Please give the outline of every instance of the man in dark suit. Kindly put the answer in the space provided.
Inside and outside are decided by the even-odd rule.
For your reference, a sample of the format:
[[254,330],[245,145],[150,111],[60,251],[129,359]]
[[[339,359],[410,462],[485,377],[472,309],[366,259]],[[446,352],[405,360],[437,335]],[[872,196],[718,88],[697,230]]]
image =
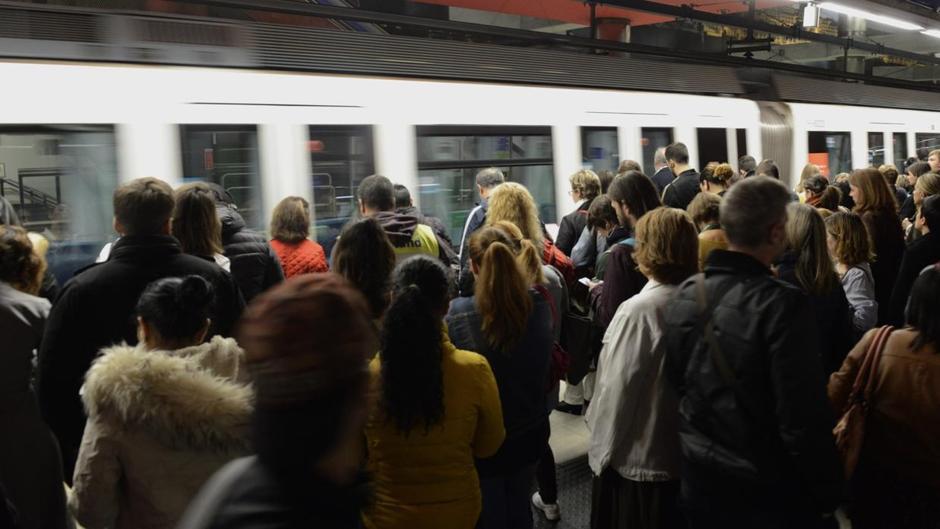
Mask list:
[[655,173],[651,178],[661,196],[668,185],[675,179],[675,175],[669,167],[665,155],[665,147],[661,147],[655,151],[653,160],[654,164]]
[[689,157],[688,148],[682,143],[675,143],[665,147],[665,157],[670,168],[676,176],[675,180],[666,187],[663,193],[663,202],[666,206],[684,210],[696,195],[700,192],[699,179],[699,173],[689,165]]
[[66,479],[70,482],[86,420],[79,393],[86,372],[101,348],[122,342],[134,345],[138,342],[135,310],[139,296],[146,286],[157,279],[195,274],[206,278],[214,287],[215,299],[210,335],[230,336],[244,306],[243,297],[231,275],[211,260],[183,253],[179,242],[170,235],[171,216],[175,205],[173,190],[167,183],[155,178],[140,178],[119,186],[113,194],[114,227],[121,237],[113,246],[108,260],[83,270],[65,284],[52,308],[45,330],[39,355],[38,393],[43,416],[59,440]]

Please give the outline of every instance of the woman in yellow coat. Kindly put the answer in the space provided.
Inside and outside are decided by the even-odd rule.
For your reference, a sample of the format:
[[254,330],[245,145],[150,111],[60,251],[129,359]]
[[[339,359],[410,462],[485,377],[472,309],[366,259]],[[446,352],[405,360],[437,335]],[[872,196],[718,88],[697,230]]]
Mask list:
[[481,492],[473,458],[486,458],[496,453],[505,437],[499,393],[491,368],[484,356],[454,348],[442,321],[448,309],[448,274],[434,259],[418,256],[402,262],[394,274],[393,301],[385,316],[380,355],[371,363],[376,404],[366,427],[368,468],[374,479],[374,503],[363,515],[366,529],[474,528],[481,510]]

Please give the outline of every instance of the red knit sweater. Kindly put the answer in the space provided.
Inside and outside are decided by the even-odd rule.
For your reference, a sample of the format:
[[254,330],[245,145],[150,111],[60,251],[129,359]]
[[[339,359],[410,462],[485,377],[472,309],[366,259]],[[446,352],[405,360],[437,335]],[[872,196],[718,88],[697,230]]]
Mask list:
[[279,258],[286,278],[309,273],[327,272],[329,269],[324,250],[319,244],[308,239],[295,243],[286,243],[275,239],[271,241],[271,245]]

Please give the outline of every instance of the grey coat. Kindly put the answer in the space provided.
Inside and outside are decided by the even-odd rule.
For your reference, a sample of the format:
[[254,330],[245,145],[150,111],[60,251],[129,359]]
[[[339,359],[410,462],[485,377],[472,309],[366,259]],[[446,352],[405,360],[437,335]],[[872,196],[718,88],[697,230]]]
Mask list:
[[41,418],[31,382],[33,358],[41,339],[50,308],[48,300],[18,291],[5,282],[0,282],[0,325],[4,344],[0,353],[0,422],[3,432],[0,436],[0,480],[6,490],[7,498],[15,506],[21,529],[57,529],[67,527],[62,468],[57,443]]

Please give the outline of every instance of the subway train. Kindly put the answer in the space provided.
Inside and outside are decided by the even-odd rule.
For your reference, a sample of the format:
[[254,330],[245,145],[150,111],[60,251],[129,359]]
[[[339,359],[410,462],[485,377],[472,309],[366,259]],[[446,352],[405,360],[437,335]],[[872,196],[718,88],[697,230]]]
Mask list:
[[[321,46],[323,39],[358,39],[359,49],[340,41],[350,64],[330,63],[330,67],[270,61],[259,51],[247,59],[162,59],[151,48],[146,59],[130,60],[105,52],[35,46],[26,53],[8,45],[0,66],[0,192],[14,207],[24,225],[52,240],[50,264],[61,281],[94,260],[102,244],[112,239],[110,194],[119,181],[154,175],[175,184],[200,180],[217,182],[228,190],[249,226],[263,231],[276,202],[291,194],[310,201],[318,239],[328,250],[343,223],[355,212],[355,188],[363,177],[379,172],[408,187],[421,210],[442,219],[456,239],[475,200],[474,174],[482,167],[496,166],[532,191],[545,223],[553,223],[575,206],[568,194],[568,176],[578,169],[615,170],[622,159],[635,159],[652,175],[654,150],[675,141],[687,144],[694,168],[711,161],[735,161],[743,155],[777,160],[783,179],[792,185],[805,162],[817,163],[828,175],[880,163],[900,163],[921,147],[940,148],[940,115],[929,102],[921,110],[745,98],[731,68],[697,72],[676,64],[661,65],[632,58],[600,58],[540,50],[496,50],[494,46],[473,48],[490,52],[456,79],[426,71],[418,50],[463,57],[453,43],[307,29],[302,34]],[[803,94],[827,87],[831,94],[811,94],[836,100],[845,84],[788,78],[778,81],[778,93],[794,82]],[[663,76],[663,91],[655,91],[656,82],[598,81],[597,70],[616,77],[618,63],[650,77]],[[896,105],[885,89],[852,85],[857,103]],[[466,71],[467,64],[440,64],[437,72]],[[297,43],[304,60],[326,61],[324,53],[312,54]],[[193,44],[155,49],[169,53],[192,52]],[[112,50],[128,53],[134,46],[112,42]],[[725,75],[730,89],[709,85]],[[570,76],[572,68],[584,68],[583,80]],[[681,73],[688,88],[676,90],[675,82]],[[264,52],[263,39],[254,35],[255,46]],[[232,49],[242,53],[253,45],[242,44]],[[412,55],[402,55],[403,45],[411,46]],[[363,47],[361,39],[382,39]],[[503,58],[496,53],[531,54]],[[251,31],[281,31],[269,26]],[[689,93],[698,82],[702,93]]]

